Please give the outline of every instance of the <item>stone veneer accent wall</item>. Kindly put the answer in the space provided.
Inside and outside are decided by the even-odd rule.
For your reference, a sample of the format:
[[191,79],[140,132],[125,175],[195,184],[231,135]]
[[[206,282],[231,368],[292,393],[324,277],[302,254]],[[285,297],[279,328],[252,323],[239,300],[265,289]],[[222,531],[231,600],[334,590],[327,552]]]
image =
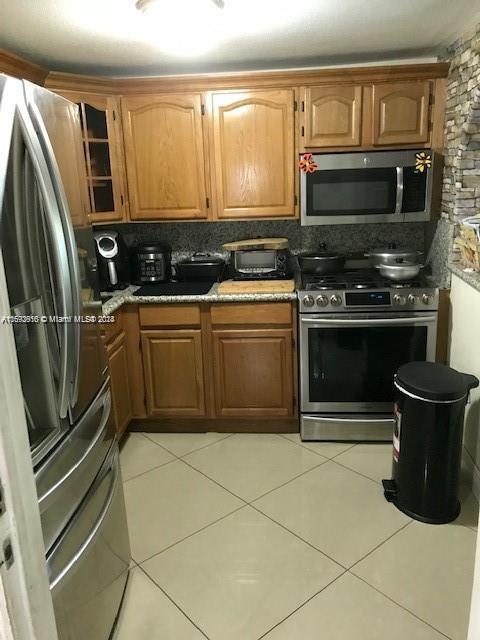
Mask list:
[[445,164],[443,184],[442,212],[431,251],[431,260],[435,270],[435,260],[455,259],[459,257],[454,245],[455,228],[463,218],[477,214],[480,210],[480,23],[463,35],[448,48],[447,57],[451,62],[447,85],[447,96],[445,126]]

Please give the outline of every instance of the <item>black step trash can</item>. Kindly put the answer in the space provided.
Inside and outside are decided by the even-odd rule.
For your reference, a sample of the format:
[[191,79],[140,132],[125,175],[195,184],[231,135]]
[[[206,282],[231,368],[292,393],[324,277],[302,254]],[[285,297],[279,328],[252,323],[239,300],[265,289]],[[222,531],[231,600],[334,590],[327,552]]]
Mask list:
[[396,399],[395,404],[395,422],[393,440],[393,455],[392,480],[383,480],[385,498],[399,509],[414,519],[431,524],[440,524],[453,521],[458,517],[461,507],[458,497],[465,407],[470,390],[480,384],[475,376],[461,373],[444,365],[427,362],[410,362],[400,367],[394,379]]

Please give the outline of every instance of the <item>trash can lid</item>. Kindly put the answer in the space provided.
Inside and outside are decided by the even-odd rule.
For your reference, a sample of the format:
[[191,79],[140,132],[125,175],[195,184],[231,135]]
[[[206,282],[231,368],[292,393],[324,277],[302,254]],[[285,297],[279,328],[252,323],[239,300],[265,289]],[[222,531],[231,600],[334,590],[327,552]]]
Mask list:
[[462,373],[443,364],[428,362],[411,362],[401,366],[397,372],[396,379],[399,385],[409,392],[427,400],[440,401],[453,401],[462,399],[469,390],[479,385],[479,380],[474,376]]

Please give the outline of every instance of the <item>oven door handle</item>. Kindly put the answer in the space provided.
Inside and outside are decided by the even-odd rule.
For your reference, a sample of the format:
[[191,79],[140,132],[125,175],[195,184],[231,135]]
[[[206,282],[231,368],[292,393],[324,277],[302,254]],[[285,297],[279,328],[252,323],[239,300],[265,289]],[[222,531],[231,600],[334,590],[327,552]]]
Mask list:
[[369,422],[370,423],[390,425],[394,421],[393,408],[393,401],[392,403],[392,414],[388,416],[376,417],[375,415],[367,414],[355,417],[333,416],[331,417],[322,415],[320,416],[302,416],[302,420],[306,421],[327,422],[340,423],[338,422],[347,423],[351,423],[353,424]]
[[428,323],[434,322],[437,320],[436,316],[425,316],[421,317],[416,316],[412,317],[393,318],[359,319],[337,319],[319,318],[315,319],[311,318],[301,318],[301,324],[311,324],[321,326],[337,327],[350,326],[402,326],[416,324],[422,325]]

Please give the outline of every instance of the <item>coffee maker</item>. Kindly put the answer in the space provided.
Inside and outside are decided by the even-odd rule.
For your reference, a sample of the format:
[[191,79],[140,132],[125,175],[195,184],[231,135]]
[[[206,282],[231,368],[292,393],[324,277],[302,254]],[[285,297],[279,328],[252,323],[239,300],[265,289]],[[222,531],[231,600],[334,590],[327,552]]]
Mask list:
[[124,289],[128,284],[129,277],[128,266],[128,256],[126,248],[122,238],[120,234],[114,231],[106,231],[94,231],[94,237],[96,248],[100,283],[101,289],[109,291],[117,289]]

